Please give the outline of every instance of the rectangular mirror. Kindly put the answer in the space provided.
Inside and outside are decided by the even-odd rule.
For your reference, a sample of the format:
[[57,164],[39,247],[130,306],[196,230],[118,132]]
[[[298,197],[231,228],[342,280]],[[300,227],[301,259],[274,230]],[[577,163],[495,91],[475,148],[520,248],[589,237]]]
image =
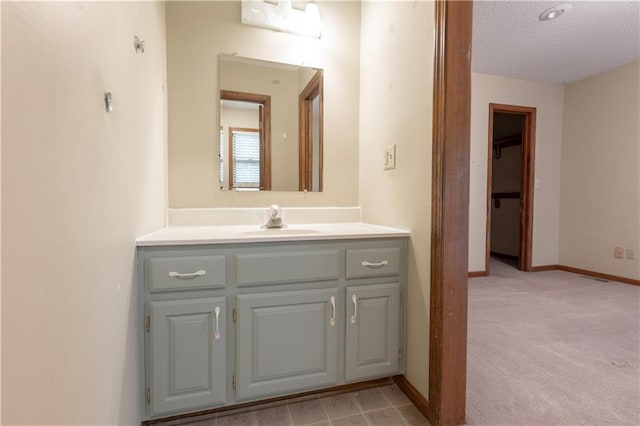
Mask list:
[[319,69],[265,61],[228,55],[219,55],[220,92],[219,181],[221,190],[246,191],[322,191],[323,83],[323,71]]

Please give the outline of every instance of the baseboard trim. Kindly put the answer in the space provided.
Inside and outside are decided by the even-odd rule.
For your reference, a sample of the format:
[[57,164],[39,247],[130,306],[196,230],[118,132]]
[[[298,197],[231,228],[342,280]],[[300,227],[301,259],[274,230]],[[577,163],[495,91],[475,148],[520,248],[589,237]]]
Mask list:
[[401,391],[402,391],[419,411],[432,423],[432,420],[430,415],[429,406],[428,400],[412,385],[404,375],[398,375],[393,377],[393,380]]
[[559,265],[555,264],[553,265],[545,265],[533,266],[531,272],[540,272],[547,271],[558,270],[559,269]]
[[596,272],[588,270],[566,266],[564,265],[558,265],[557,269],[568,272],[590,276],[619,282],[632,285],[640,286],[640,280],[633,279],[614,275]]
[[596,278],[600,278],[632,285],[640,286],[640,280],[633,279],[620,276],[603,273],[598,272],[579,268],[572,267],[564,265],[541,265],[532,267],[532,272],[538,272],[556,270],[561,270],[567,272],[590,276]]
[[265,405],[274,406],[293,402],[295,400],[304,400],[323,396],[329,396],[358,391],[389,384],[396,378],[387,378],[378,379],[355,383],[342,385],[300,393],[255,401],[193,412],[149,420],[141,421],[141,426],[150,426],[166,422],[177,422],[181,425],[184,420],[193,419],[203,416],[211,415],[223,412],[236,411],[239,413],[260,405]]
[[[544,265],[534,266],[531,268],[531,272],[540,272],[558,270],[600,278],[632,285],[640,286],[640,280],[633,279],[620,276],[602,273],[558,264],[552,264],[550,265]],[[467,274],[469,278],[482,277],[488,276],[486,271],[471,271]]]

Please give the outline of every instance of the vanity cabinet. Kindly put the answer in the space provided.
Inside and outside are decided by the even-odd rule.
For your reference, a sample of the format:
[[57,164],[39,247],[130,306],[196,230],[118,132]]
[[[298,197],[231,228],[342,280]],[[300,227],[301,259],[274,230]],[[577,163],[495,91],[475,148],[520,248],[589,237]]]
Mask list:
[[140,296],[140,361],[143,387],[140,394],[146,420],[252,401],[404,373],[405,315],[402,302],[406,291],[406,261],[407,237],[361,239],[166,245],[139,246],[137,256]]
[[337,288],[311,290],[237,295],[237,329],[236,333],[237,363],[237,382],[236,395],[239,400],[290,392],[301,389],[334,385],[338,383],[338,335],[336,317]]
[[348,304],[346,330],[346,365],[345,374],[347,382],[387,375],[392,375],[398,371],[400,353],[400,337],[398,331],[400,327],[400,283],[391,283],[388,284],[349,286],[346,290]]
[[226,362],[226,326],[225,322],[226,306],[225,297],[150,302],[149,307],[148,325],[150,349],[149,354],[149,373],[148,402],[152,412],[158,414],[186,410],[196,406],[219,405],[225,402]]
[[[348,285],[346,289],[347,310],[346,333],[345,378],[348,382],[387,375],[391,375],[398,371],[400,354],[400,310],[401,286],[399,282],[378,284],[363,284],[355,286]],[[384,281],[393,280],[401,273],[401,247],[351,249],[346,251],[346,277],[348,281],[360,278],[383,278]]]

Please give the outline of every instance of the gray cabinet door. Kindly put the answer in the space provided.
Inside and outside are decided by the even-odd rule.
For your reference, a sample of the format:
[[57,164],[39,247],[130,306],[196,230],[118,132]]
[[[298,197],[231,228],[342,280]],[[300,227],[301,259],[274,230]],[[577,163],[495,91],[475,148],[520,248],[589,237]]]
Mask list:
[[388,284],[353,286],[347,287],[346,314],[346,359],[345,372],[347,381],[352,381],[394,374],[398,372],[399,365],[400,319],[400,285],[396,283]]
[[226,320],[226,297],[209,298],[155,302],[150,302],[150,375],[149,379],[150,401],[150,410],[153,415],[219,405],[225,403],[226,363]]
[[339,323],[336,318],[337,289],[316,289],[309,290],[239,295],[237,299],[237,335],[236,368],[237,382],[236,395],[238,400],[243,400],[336,384],[338,380],[338,363],[337,344]]

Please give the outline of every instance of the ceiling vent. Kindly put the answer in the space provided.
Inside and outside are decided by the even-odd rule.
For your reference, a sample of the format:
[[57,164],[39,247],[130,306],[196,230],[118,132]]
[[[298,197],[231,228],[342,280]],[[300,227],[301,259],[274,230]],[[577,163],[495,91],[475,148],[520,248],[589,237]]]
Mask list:
[[561,4],[548,9],[543,12],[539,15],[539,20],[544,22],[545,21],[549,21],[557,18],[572,8],[572,4]]

